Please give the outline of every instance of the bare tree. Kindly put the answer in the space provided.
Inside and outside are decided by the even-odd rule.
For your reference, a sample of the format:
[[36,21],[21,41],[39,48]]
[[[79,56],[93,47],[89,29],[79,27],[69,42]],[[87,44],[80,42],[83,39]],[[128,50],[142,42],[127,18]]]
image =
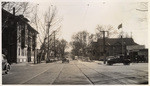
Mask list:
[[97,25],[96,30],[97,30],[96,35],[97,38],[102,38],[103,36],[103,34],[99,31],[108,31],[107,36],[108,37],[112,37],[116,36],[119,32],[110,25],[105,26],[103,25]]
[[[1,2],[2,8],[3,9],[11,13],[13,13],[13,8],[15,8],[15,13],[14,11],[15,15],[22,15],[26,17],[30,17],[29,16],[33,9],[33,5],[28,2]],[[8,20],[13,16],[11,15],[7,15],[7,17],[5,18],[3,18],[2,29],[2,33],[5,29],[5,27],[7,27]]]
[[86,49],[89,43],[89,33],[86,31],[82,31],[80,32],[79,32],[76,34],[72,36],[73,41],[70,43],[73,49],[72,52],[72,54],[76,55],[80,56],[78,55],[86,56]]
[[15,7],[15,14],[18,15],[25,15],[23,16],[28,17],[31,12],[32,12],[33,8],[33,4],[31,4],[28,2],[1,2],[2,6],[2,8],[6,10],[11,13],[13,12],[13,7]]
[[58,53],[56,54],[58,54],[63,58],[64,57],[66,48],[68,48],[68,44],[66,40],[63,39],[59,41],[58,39],[57,50]]
[[[51,46],[53,46],[53,42],[51,41],[55,41],[57,40],[53,38],[54,34],[56,36],[58,33],[61,27],[59,23],[60,23],[61,19],[60,21],[60,18],[57,18],[57,10],[55,6],[51,5],[50,5],[48,9],[43,16],[39,15],[38,6],[39,5],[35,6],[35,10],[33,11],[33,15],[31,16],[33,16],[31,20],[31,23],[37,30],[38,31],[40,32],[40,35],[38,35],[39,42],[41,45],[41,49],[40,47],[41,52],[38,54],[40,54],[39,58],[42,59],[42,56],[47,54],[49,54],[45,52],[49,52],[53,49],[50,48],[55,48]],[[48,57],[47,59],[49,59]]]

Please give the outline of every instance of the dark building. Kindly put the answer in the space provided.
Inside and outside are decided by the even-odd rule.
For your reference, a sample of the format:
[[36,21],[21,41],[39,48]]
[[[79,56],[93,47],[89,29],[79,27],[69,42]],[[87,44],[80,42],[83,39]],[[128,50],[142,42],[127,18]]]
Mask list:
[[[126,46],[133,45],[138,45],[137,42],[136,44],[132,38],[106,38],[105,44],[106,56],[115,56],[121,54],[127,54],[127,51]],[[93,42],[92,44],[93,50],[93,54],[95,57],[95,59],[101,59],[102,55],[103,56],[104,51],[103,47],[104,49],[103,39],[98,39],[98,41],[97,42]]]
[[127,46],[128,55],[130,56],[132,61],[137,62],[135,61],[144,62],[148,62],[148,49],[146,49],[144,45],[130,45],[132,46]]
[[13,10],[13,14],[10,13],[3,9],[2,10],[2,48],[6,55],[9,63],[25,62],[29,61],[28,62],[35,60],[34,59],[36,47],[36,41],[38,32],[28,24],[29,20],[22,15],[16,16],[14,11],[16,10]]

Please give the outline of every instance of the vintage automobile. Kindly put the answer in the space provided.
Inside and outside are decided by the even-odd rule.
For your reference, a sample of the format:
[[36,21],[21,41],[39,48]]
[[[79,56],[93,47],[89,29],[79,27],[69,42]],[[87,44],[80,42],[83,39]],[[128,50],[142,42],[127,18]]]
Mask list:
[[123,56],[117,56],[113,58],[108,58],[107,60],[107,64],[110,65],[112,65],[116,63],[123,63],[125,65],[130,65],[130,59],[126,58]]
[[7,61],[6,57],[3,53],[2,56],[2,71],[4,71],[6,75],[8,73],[10,69],[10,65]]
[[48,59],[47,58],[46,63],[50,63],[55,62],[57,61],[54,59]]
[[63,58],[62,61],[62,63],[69,63],[69,59],[67,58]]

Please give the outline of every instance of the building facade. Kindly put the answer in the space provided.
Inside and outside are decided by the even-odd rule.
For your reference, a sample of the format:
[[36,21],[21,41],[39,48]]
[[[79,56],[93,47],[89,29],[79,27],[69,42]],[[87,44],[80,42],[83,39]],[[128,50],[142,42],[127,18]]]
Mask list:
[[[114,56],[122,54],[127,54],[127,50],[126,47],[130,45],[138,45],[137,42],[136,44],[132,38],[106,38],[105,41],[105,48],[106,56]],[[98,39],[97,42],[94,42],[92,43],[93,51],[94,54],[97,59],[102,59],[103,58],[104,48],[103,39]]]
[[34,61],[34,58],[36,58],[36,41],[38,32],[28,24],[29,20],[22,15],[17,16],[14,14],[12,14],[3,9],[2,10],[2,49],[6,52],[8,53],[6,54],[8,62],[10,63],[27,62]]
[[137,58],[138,61],[147,62],[148,62],[148,49],[146,49],[144,45],[130,45],[132,46],[127,46],[128,55],[131,57],[137,57],[132,59],[134,62]]

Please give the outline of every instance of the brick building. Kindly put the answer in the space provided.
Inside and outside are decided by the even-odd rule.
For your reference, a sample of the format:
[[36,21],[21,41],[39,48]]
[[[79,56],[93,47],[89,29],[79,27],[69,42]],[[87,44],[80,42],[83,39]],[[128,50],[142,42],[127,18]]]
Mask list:
[[6,53],[7,59],[9,63],[27,62],[33,61],[36,56],[36,41],[38,32],[28,24],[29,20],[22,15],[15,15],[15,11],[13,8],[13,14],[12,14],[7,11],[3,9],[2,10],[2,48]]

